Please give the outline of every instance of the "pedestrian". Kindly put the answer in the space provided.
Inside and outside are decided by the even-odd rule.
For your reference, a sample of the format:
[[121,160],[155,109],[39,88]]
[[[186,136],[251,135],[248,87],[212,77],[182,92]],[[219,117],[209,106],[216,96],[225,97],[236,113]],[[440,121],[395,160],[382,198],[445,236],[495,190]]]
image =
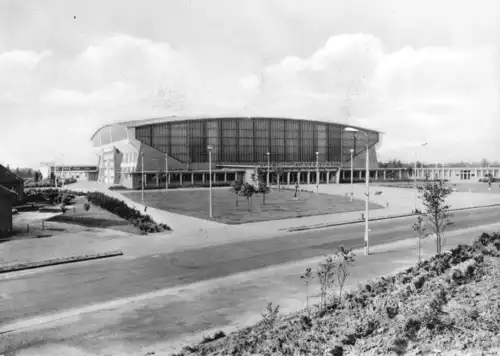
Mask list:
[[490,175],[488,178],[488,191],[491,192],[491,187],[492,179]]
[[295,186],[294,196],[294,200],[297,200],[299,187],[298,181],[296,181]]

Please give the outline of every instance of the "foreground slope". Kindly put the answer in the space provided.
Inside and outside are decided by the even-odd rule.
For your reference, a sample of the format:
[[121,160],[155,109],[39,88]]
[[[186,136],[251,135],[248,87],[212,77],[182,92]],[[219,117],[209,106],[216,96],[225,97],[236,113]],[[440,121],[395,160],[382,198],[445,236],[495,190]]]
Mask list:
[[325,313],[314,312],[310,319],[305,313],[294,314],[278,320],[272,325],[262,322],[255,326],[226,336],[221,332],[213,340],[207,339],[200,344],[184,348],[178,355],[398,355],[500,355],[500,234],[482,234],[471,246],[461,245],[405,271],[390,277],[382,277],[366,285],[360,286],[357,291],[347,293],[341,302],[334,298]]

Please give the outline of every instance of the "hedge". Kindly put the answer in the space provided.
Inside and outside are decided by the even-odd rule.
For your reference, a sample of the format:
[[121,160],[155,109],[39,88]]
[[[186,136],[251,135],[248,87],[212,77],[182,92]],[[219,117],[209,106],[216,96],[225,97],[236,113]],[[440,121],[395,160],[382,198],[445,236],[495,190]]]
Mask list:
[[136,209],[129,207],[124,201],[111,197],[99,192],[91,192],[86,195],[89,202],[102,208],[130,222],[144,232],[148,233],[152,233],[166,231],[171,231],[171,229],[168,225],[161,223],[157,223],[148,215],[144,215]]

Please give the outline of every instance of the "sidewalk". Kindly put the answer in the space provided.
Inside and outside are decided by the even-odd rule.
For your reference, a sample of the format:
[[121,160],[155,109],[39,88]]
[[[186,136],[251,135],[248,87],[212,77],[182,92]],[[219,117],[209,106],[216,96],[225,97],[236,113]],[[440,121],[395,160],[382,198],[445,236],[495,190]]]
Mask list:
[[52,259],[95,254],[120,249],[122,245],[126,247],[133,242],[137,243],[137,238],[143,237],[114,230],[94,229],[89,229],[89,231],[59,234],[46,238],[22,238],[0,243],[0,267],[15,264],[35,262],[40,262]]

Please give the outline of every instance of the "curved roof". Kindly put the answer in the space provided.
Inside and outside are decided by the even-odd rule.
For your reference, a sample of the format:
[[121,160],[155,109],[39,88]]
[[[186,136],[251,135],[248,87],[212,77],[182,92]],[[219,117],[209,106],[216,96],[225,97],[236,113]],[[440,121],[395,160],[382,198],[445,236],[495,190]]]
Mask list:
[[100,128],[92,135],[91,140],[100,130],[114,125],[118,125],[130,128],[139,127],[154,124],[182,121],[195,120],[224,119],[253,119],[268,118],[292,120],[302,120],[315,122],[328,123],[346,126],[350,126],[356,128],[369,130],[373,132],[382,133],[381,131],[356,125],[349,125],[348,123],[344,123],[327,120],[322,120],[307,118],[275,117],[277,116],[208,116],[210,115],[202,116],[178,116],[174,115],[174,116],[161,117],[127,121],[117,122],[111,123]]

